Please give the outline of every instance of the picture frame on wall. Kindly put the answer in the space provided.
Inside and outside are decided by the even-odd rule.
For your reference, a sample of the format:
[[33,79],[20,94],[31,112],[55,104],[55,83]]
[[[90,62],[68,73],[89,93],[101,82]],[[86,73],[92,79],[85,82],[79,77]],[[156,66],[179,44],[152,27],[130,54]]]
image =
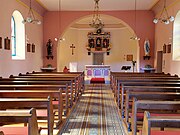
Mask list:
[[10,50],[10,39],[8,37],[4,39],[4,49],[9,50]]
[[131,54],[129,55],[127,55],[127,61],[133,61],[133,55]]
[[35,45],[36,44],[32,43],[32,53],[35,53]]
[[27,52],[31,52],[31,44],[29,43],[27,43]]
[[171,53],[171,44],[169,44],[165,47],[167,47],[167,53]]
[[2,37],[0,37],[0,49],[2,49]]
[[163,53],[166,53],[166,44],[164,44],[163,47]]

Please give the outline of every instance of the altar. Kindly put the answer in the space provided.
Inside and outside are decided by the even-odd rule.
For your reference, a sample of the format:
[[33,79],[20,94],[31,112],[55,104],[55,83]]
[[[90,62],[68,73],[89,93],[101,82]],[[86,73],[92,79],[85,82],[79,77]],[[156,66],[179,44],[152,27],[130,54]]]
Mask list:
[[91,77],[92,78],[103,78],[105,79],[105,83],[108,84],[110,83],[110,65],[86,65],[85,68],[85,82],[86,84],[90,84]]

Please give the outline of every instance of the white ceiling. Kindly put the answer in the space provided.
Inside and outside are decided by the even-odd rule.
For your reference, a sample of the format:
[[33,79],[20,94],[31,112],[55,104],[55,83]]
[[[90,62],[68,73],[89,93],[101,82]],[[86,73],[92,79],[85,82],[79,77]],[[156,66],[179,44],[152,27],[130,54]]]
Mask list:
[[[45,8],[49,11],[56,11],[60,10],[71,11],[93,11],[94,9],[94,0],[35,0],[38,2]],[[135,8],[135,0],[100,0],[99,3],[99,8],[101,11],[114,10],[134,10]],[[136,0],[137,10],[149,10],[160,0]]]

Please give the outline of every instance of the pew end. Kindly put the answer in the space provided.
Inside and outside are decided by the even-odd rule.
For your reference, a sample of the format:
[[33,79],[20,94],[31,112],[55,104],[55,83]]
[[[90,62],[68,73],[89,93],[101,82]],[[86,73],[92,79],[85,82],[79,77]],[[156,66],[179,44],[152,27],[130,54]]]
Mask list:
[[175,116],[171,117],[173,116],[151,116],[149,112],[147,111],[144,112],[144,117],[142,131],[141,135],[152,135],[150,134],[154,135],[158,134],[159,135],[164,134],[171,135],[180,134],[180,130],[169,131],[169,130],[164,131],[160,131],[151,129],[151,128],[156,127],[163,128],[161,127],[166,128],[164,127],[173,128],[178,128],[179,130],[180,126],[180,118],[178,115],[177,117]]
[[[1,121],[0,120],[1,125],[5,125],[11,123],[11,124],[22,123],[28,123],[28,128],[24,127],[18,127],[21,129],[17,130],[17,131],[19,135],[21,131],[21,134],[24,134],[26,131],[26,135],[28,132],[28,135],[39,135],[37,119],[36,111],[35,108],[31,108],[30,110],[24,110],[14,111],[12,110],[0,111],[0,115]],[[16,131],[16,127],[0,127],[0,131],[2,131],[1,133],[2,135],[5,134],[12,134],[12,132],[13,130],[13,134],[17,134]],[[11,128],[12,130],[10,130]]]

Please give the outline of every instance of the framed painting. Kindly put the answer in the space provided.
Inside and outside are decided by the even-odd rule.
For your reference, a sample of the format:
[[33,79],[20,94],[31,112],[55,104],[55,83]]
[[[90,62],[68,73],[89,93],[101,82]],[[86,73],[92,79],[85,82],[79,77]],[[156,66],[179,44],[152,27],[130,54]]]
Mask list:
[[4,49],[9,50],[10,50],[10,39],[8,39],[8,37],[4,39]]
[[27,43],[27,52],[31,52],[31,44]]
[[163,53],[166,53],[166,44],[164,44],[163,47]]
[[171,53],[171,44],[169,44],[165,47],[167,47],[167,53]]
[[35,45],[36,44],[32,43],[32,53],[35,53]]
[[132,55],[127,55],[127,61],[133,61],[133,55],[131,54]]

